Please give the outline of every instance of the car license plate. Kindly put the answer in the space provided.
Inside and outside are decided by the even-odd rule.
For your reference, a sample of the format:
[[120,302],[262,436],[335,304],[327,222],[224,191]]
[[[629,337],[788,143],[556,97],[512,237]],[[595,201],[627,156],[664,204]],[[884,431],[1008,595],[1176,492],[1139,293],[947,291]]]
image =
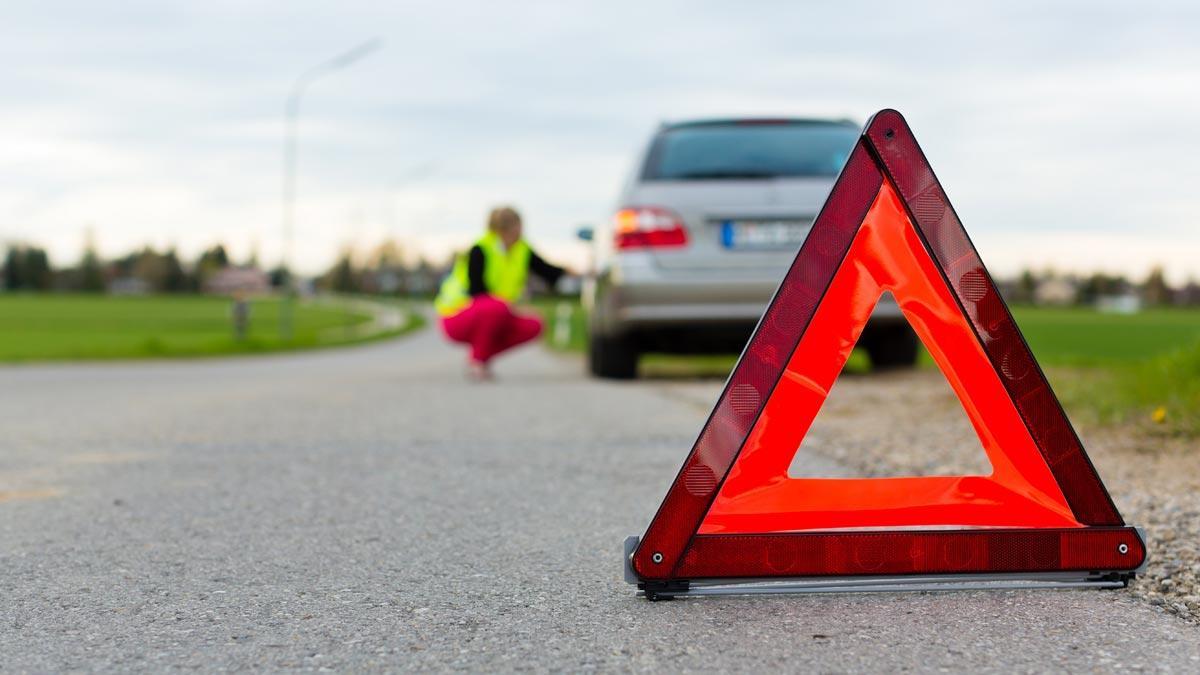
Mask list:
[[804,240],[811,228],[811,221],[805,220],[726,220],[721,222],[720,233],[722,246],[730,249],[761,250],[788,250],[797,248]]

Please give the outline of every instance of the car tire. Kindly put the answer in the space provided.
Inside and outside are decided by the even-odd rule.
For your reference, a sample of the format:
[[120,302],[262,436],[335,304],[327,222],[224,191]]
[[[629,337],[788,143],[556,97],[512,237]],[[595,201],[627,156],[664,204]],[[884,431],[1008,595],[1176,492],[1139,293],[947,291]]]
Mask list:
[[917,361],[919,349],[919,339],[908,324],[881,326],[872,332],[869,339],[864,346],[871,361],[873,370],[885,370],[914,367]]
[[608,379],[634,379],[637,375],[637,367],[639,355],[637,349],[628,337],[607,337],[593,334],[589,341],[589,370],[593,376]]

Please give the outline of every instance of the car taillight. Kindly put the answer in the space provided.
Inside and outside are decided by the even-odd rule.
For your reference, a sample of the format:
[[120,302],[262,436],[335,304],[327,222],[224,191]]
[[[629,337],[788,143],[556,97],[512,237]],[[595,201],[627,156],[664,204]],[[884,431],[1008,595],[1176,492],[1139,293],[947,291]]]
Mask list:
[[619,210],[614,217],[615,246],[618,250],[640,248],[678,247],[687,245],[687,231],[681,218],[670,210],[658,207],[632,207]]

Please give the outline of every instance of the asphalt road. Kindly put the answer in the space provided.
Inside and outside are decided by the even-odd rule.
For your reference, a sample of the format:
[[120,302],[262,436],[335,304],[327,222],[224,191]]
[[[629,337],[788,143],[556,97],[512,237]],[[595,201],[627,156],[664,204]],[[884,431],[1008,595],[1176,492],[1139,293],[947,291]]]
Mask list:
[[460,356],[429,330],[405,340],[360,348],[297,355],[186,362],[0,368],[0,671],[326,668],[347,671],[415,669],[896,671],[901,670],[1104,670],[1117,668],[1200,670],[1200,632],[1118,590],[705,598],[650,604],[620,580],[618,553],[623,537],[645,526],[698,430],[719,383],[597,383],[581,377],[578,363],[531,348],[502,363],[495,385],[469,385],[462,379]]

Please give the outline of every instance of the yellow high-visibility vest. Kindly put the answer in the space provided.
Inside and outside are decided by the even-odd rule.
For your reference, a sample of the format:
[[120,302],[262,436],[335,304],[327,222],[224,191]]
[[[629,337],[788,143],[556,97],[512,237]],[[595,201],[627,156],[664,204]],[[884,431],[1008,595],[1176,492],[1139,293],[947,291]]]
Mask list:
[[[484,280],[488,293],[510,303],[516,302],[524,292],[528,275],[531,250],[524,240],[519,240],[506,250],[498,234],[489,231],[475,243],[484,253]],[[468,251],[459,255],[451,271],[442,284],[434,304],[439,314],[445,316],[456,314],[470,303],[468,269]]]

